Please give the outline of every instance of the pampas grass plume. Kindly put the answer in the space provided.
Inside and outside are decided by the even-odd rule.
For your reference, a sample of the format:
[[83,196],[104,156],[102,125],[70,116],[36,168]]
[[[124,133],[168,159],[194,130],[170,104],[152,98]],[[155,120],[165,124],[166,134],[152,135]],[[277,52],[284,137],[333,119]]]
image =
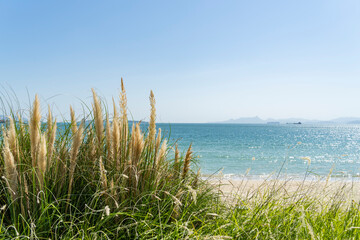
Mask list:
[[7,133],[8,137],[8,141],[9,147],[13,156],[16,162],[19,154],[18,149],[18,141],[16,135],[15,126],[14,121],[12,117],[10,117],[9,120],[10,122],[9,127]]
[[94,105],[93,103],[94,118],[95,124],[95,129],[99,147],[102,141],[103,131],[104,130],[103,123],[102,112],[100,102],[96,93],[94,89],[92,89]]
[[112,154],[113,154],[112,158],[114,162],[116,162],[117,169],[119,170],[118,155],[119,150],[120,146],[120,131],[118,115],[114,99],[113,98],[114,114],[112,125],[112,138],[111,136],[112,144]]
[[45,134],[42,134],[40,138],[40,141],[37,155],[38,175],[38,176],[40,180],[40,184],[41,186],[43,185],[44,177],[46,171],[47,165],[47,156],[46,139]]
[[5,175],[9,189],[10,195],[12,196],[16,196],[17,194],[17,177],[18,175],[13,155],[9,147],[9,141],[8,137],[4,134],[4,142],[3,155],[4,159]]
[[149,130],[149,135],[148,135],[150,143],[151,145],[155,141],[156,127],[156,113],[155,102],[155,98],[152,90],[150,93],[150,98],[149,96],[150,101],[151,111],[150,115]]
[[155,153],[157,153],[159,149],[161,142],[161,136],[162,138],[161,134],[162,130],[161,132],[161,128],[158,129],[158,134],[156,140],[155,149]]
[[107,155],[109,159],[112,157],[112,147],[111,134],[110,125],[109,116],[107,112],[106,117],[106,143],[107,151]]
[[71,128],[73,135],[76,131],[77,133],[77,125],[74,111],[72,107],[70,105],[70,109],[71,123]]
[[182,175],[182,179],[185,179],[189,170],[190,166],[190,162],[192,157],[192,152],[191,147],[192,149],[192,144],[190,144],[190,145],[185,156],[183,170]]
[[102,187],[105,192],[108,188],[108,184],[107,181],[106,172],[102,159],[102,157],[100,157],[99,161],[100,177]]
[[35,99],[33,103],[32,110],[30,116],[29,126],[30,140],[31,148],[32,166],[36,168],[36,161],[37,157],[36,157],[38,145],[39,145],[40,133],[39,134],[40,128],[41,115],[40,112],[40,104],[39,100],[38,95],[35,95]]
[[141,133],[140,124],[141,123],[137,123],[134,132],[132,133],[134,137],[133,136],[132,149],[132,155],[131,160],[132,158],[132,164],[135,166],[137,166],[137,164],[140,158],[142,151],[144,147],[143,134]]
[[79,150],[80,147],[83,139],[83,122],[75,133],[73,133],[74,137],[72,143],[72,145],[70,155],[70,168],[69,179],[68,196],[68,200],[70,197],[72,186],[74,175],[76,165],[76,161]]
[[48,143],[47,143],[48,161],[48,168],[50,167],[51,163],[52,156],[54,151],[54,145],[56,137],[57,125],[56,118],[54,122],[53,122],[51,110],[49,105],[48,112],[49,110],[48,117],[48,122],[47,137]]

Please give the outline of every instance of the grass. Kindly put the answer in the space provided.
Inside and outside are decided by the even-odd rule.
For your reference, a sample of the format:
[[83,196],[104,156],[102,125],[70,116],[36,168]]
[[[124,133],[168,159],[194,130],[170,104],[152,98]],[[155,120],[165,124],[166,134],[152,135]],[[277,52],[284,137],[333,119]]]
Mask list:
[[181,154],[176,144],[169,143],[156,128],[156,114],[154,93],[150,92],[150,120],[148,129],[143,133],[139,122],[129,127],[127,111],[127,100],[123,82],[118,105],[113,99],[113,111],[110,113],[93,90],[93,105],[87,116],[78,117],[70,107],[70,121],[60,129],[49,108],[45,122],[41,122],[40,101],[36,96],[29,112],[29,122],[24,122],[18,112],[10,112],[10,117],[2,131],[0,169],[0,239],[220,239],[360,239],[360,228],[359,203],[343,197],[346,193],[346,187],[331,193],[323,191],[321,195],[299,189],[291,193],[287,192],[279,183],[259,189],[249,194],[239,194],[229,205],[215,185],[201,179],[199,173],[192,170],[191,166],[194,161],[191,146]]

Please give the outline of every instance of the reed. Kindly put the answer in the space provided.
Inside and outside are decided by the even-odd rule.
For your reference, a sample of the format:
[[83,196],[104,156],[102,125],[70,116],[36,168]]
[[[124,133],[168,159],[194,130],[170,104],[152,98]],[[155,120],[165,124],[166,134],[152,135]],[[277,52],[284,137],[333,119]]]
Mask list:
[[192,146],[190,145],[186,153],[186,155],[184,161],[183,169],[182,174],[182,179],[185,179],[188,173],[190,168],[190,164],[192,157],[192,152],[191,148]]
[[5,135],[4,138],[4,146],[2,151],[4,160],[5,175],[7,187],[8,187],[8,191],[11,197],[11,199],[14,199],[17,195],[18,183],[17,178],[18,180],[18,175],[16,167],[14,158],[9,146],[10,145],[9,141],[9,137]]
[[101,149],[101,147],[103,135],[103,128],[104,130],[103,124],[104,126],[103,121],[101,105],[97,95],[94,89],[92,89],[93,97],[93,101],[94,101],[93,105],[94,121],[95,128],[97,140],[99,148],[99,152]]
[[72,133],[74,137],[73,137],[70,155],[70,162],[69,175],[68,194],[68,199],[70,199],[71,192],[74,179],[74,175],[77,161],[77,157],[79,152],[80,147],[82,143],[83,137],[83,127],[81,124],[79,128],[73,126],[77,124],[75,122],[75,118],[72,117],[72,123],[71,121],[72,130],[76,132]]
[[112,137],[110,124],[109,115],[110,114],[106,113],[106,128],[105,132],[106,140],[107,153],[107,157],[110,161],[112,156],[113,156],[112,151],[113,150],[112,145],[111,137]]
[[150,98],[149,96],[150,101],[151,111],[149,125],[149,133],[148,138],[150,143],[153,144],[154,140],[155,142],[156,126],[156,113],[155,102],[155,98],[153,93],[151,90],[150,94]]
[[18,140],[16,136],[16,133],[14,121],[12,118],[9,118],[9,128],[7,133],[8,137],[8,142],[10,150],[14,157],[14,159],[17,163],[18,161],[19,152],[18,145]]
[[52,158],[54,149],[54,145],[56,138],[57,124],[56,119],[53,121],[52,113],[49,105],[48,109],[47,128],[47,138],[46,138],[48,142],[47,143],[48,162],[48,166],[49,168],[52,164]]
[[36,155],[39,143],[40,137],[40,122],[41,124],[40,102],[38,98],[38,95],[35,95],[35,100],[34,100],[30,116],[29,127],[30,145],[31,149],[32,165],[35,168],[37,164],[36,163],[37,156]]
[[129,130],[127,112],[127,102],[126,91],[124,85],[122,77],[121,79],[121,89],[119,103],[120,101],[120,106],[121,118],[119,122],[120,122],[120,147],[119,152],[120,156],[117,159],[117,161],[118,171],[122,172],[125,168],[125,165],[126,159],[128,155],[128,151],[127,146],[128,146]]
[[40,137],[38,148],[38,151],[36,155],[37,157],[37,164],[36,171],[38,180],[39,188],[42,191],[44,187],[44,177],[46,172],[47,164],[47,156],[46,143],[45,136],[43,133]]
[[114,99],[113,100],[114,115],[113,119],[112,126],[111,132],[112,130],[111,142],[112,140],[112,152],[113,156],[112,157],[113,163],[113,167],[119,171],[120,167],[120,165],[118,159],[118,158],[120,155],[119,150],[120,152],[120,127],[118,115]]
[[[129,219],[136,219],[131,215],[140,210],[144,212],[144,206],[148,206],[149,216],[156,216],[159,209],[168,213],[168,223],[182,217],[180,213],[186,213],[183,209],[195,204],[187,186],[183,184],[184,180],[191,182],[195,175],[190,173],[189,167],[192,160],[192,155],[182,157],[177,150],[175,160],[179,164],[183,158],[187,164],[186,174],[173,178],[180,171],[171,163],[175,158],[169,154],[169,143],[162,135],[161,129],[156,129],[156,111],[154,93],[150,91],[150,126],[146,132],[142,132],[142,123],[133,124],[131,131],[129,129],[126,91],[122,80],[118,107],[113,99],[113,117],[111,123],[109,112],[102,109],[102,102],[92,88],[93,106],[83,118],[89,117],[78,126],[76,113],[70,105],[70,122],[57,123],[49,105],[46,122],[41,123],[40,102],[36,94],[30,113],[29,125],[20,120],[15,125],[15,118],[11,116],[9,124],[3,131],[3,142],[1,148],[4,177],[0,182],[0,207],[4,204],[9,207],[1,212],[4,226],[9,227],[26,236],[40,238],[70,238],[68,234],[80,234],[89,230],[81,229],[76,233],[73,226],[78,225],[82,228],[89,225],[92,232],[103,232],[115,239],[125,236],[130,239],[135,237],[133,230],[125,234],[121,228],[129,223]],[[11,238],[17,235],[9,231],[3,234],[0,225],[0,237]],[[172,214],[174,206],[179,214]],[[181,199],[187,202],[179,204]],[[120,114],[116,111],[120,108]]]
[[174,174],[174,178],[178,178],[179,177],[180,169],[180,153],[178,148],[178,144],[176,144],[175,147],[174,154],[175,152],[174,161],[174,167],[175,171]]

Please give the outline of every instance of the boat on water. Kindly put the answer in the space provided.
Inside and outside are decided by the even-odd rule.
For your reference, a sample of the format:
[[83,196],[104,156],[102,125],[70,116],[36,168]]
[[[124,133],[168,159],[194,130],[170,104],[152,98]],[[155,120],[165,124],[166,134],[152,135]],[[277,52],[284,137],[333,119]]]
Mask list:
[[293,123],[286,123],[289,124],[298,124],[299,125],[303,123],[299,122],[295,122]]

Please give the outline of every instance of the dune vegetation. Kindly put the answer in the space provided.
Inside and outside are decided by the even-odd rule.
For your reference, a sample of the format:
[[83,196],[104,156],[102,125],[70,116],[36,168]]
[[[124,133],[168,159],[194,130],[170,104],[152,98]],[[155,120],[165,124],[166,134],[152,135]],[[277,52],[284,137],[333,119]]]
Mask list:
[[191,167],[195,159],[190,146],[186,149],[182,150],[162,136],[161,129],[156,128],[156,114],[154,93],[150,92],[150,119],[146,131],[142,128],[140,123],[129,124],[126,93],[122,82],[119,100],[114,100],[111,113],[93,90],[93,103],[86,116],[78,117],[70,106],[70,121],[60,125],[54,117],[49,106],[46,116],[42,116],[39,98],[36,95],[26,120],[14,109],[9,115],[9,119],[2,128],[0,170],[0,239],[7,239],[265,239],[358,239],[360,226],[359,202],[341,198],[341,190],[334,194],[330,201],[312,194],[286,193],[275,187],[240,195],[232,202],[225,201],[220,190],[215,186],[202,179],[198,171]]

